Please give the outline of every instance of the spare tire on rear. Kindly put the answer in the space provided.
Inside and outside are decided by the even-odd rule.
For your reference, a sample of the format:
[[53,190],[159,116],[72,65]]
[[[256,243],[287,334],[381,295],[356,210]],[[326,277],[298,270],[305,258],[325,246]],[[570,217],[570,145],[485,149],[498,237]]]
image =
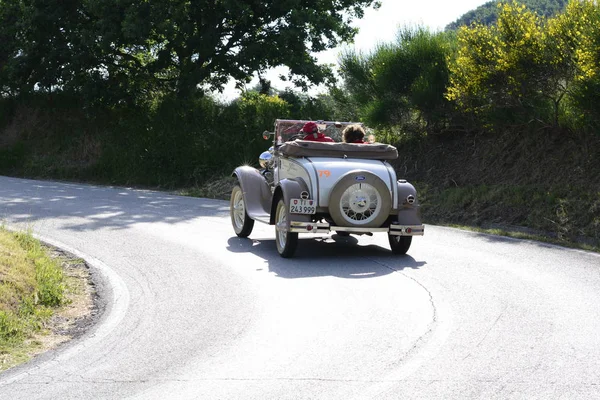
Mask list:
[[390,191],[384,182],[378,177],[372,173],[365,171],[352,171],[344,176],[336,185],[331,192],[329,200],[329,212],[333,220],[338,226],[353,227],[379,227],[387,220],[391,207],[391,198]]

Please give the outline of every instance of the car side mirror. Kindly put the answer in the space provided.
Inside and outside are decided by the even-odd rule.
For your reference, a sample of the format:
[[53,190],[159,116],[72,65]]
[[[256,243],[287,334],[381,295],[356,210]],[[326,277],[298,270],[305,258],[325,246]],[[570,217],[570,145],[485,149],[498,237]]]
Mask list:
[[275,132],[264,131],[262,136],[264,140],[270,140],[270,137],[275,134],[273,133]]

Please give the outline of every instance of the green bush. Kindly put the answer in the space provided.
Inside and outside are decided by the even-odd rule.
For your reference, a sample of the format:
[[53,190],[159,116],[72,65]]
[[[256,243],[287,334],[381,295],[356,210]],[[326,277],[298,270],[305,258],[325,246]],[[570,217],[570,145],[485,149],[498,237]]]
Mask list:
[[[372,53],[366,54],[350,51],[342,55],[340,61],[340,69],[348,95],[357,105],[359,116],[370,125],[382,129],[398,126],[405,132],[420,133],[427,131],[438,131],[444,127],[448,113],[448,102],[444,97],[448,80],[447,59],[451,49],[451,37],[442,33],[432,33],[426,29],[420,28],[404,28],[399,31],[397,43],[379,44]],[[343,100],[344,96],[338,95],[333,98]]]
[[40,242],[28,233],[16,233],[15,235],[20,245],[27,253],[27,258],[34,263],[35,273],[36,288],[33,294],[35,300],[34,304],[49,307],[55,307],[64,303],[64,278],[62,270],[59,265],[46,254]]
[[269,146],[262,138],[263,130],[272,130],[275,119],[288,117],[288,104],[277,96],[269,96],[251,92],[229,104],[220,104],[209,97],[180,99],[174,96],[166,96],[153,103],[133,109],[112,110],[114,122],[108,127],[109,136],[100,138],[105,144],[97,169],[100,179],[139,184],[166,187],[177,187],[201,183],[205,180],[244,163],[254,164],[259,154]]
[[0,352],[8,345],[17,343],[42,328],[44,323],[52,314],[52,309],[65,303],[65,286],[63,273],[60,265],[48,256],[39,242],[27,233],[18,233],[14,234],[0,228],[0,275],[2,279],[0,283]]

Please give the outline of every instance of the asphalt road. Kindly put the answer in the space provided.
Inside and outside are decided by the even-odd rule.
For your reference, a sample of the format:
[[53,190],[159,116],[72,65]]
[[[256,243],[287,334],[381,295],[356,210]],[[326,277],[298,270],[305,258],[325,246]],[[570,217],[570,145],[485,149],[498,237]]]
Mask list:
[[25,180],[0,177],[0,220],[11,227],[27,227],[46,240],[88,259],[101,279],[99,289],[106,298],[102,319],[83,337],[0,376],[0,399],[505,399],[600,399],[600,256],[586,252],[427,225],[425,237],[415,238],[408,256],[392,256],[385,236],[339,238],[335,235],[301,238],[295,259],[281,259],[276,252],[273,227],[257,224],[250,239],[238,239],[230,226],[227,202],[174,196],[158,192]]

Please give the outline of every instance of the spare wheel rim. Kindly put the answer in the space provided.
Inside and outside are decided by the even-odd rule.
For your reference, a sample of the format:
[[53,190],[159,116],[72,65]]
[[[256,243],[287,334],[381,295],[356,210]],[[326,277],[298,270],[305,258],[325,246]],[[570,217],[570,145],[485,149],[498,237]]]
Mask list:
[[341,211],[342,217],[349,223],[355,225],[360,225],[367,224],[374,220],[381,212],[382,202],[381,195],[375,187],[368,183],[363,182],[350,185],[343,193],[341,197],[339,206]]

